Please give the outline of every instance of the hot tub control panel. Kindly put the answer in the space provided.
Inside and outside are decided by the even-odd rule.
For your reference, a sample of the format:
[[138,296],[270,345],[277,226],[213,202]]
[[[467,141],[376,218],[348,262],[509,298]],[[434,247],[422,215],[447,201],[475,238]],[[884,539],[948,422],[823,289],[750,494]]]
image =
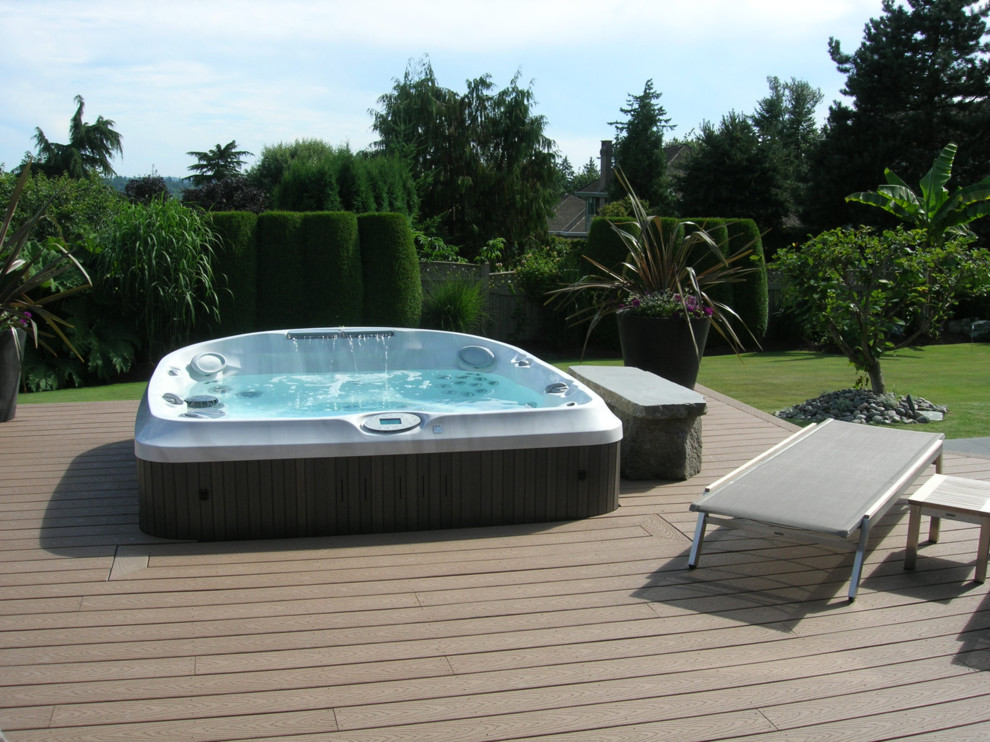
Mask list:
[[366,430],[376,433],[397,433],[419,428],[422,423],[422,418],[416,414],[405,412],[389,412],[375,414],[365,419],[361,426]]

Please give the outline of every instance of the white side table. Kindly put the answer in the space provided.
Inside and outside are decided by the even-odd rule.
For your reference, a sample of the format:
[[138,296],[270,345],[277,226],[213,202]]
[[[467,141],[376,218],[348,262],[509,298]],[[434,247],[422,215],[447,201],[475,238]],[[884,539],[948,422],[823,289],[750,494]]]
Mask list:
[[914,494],[908,499],[910,509],[907,545],[904,569],[914,569],[916,562],[921,516],[930,515],[929,541],[938,542],[941,518],[948,519],[981,525],[976,567],[975,582],[985,582],[990,550],[990,482],[969,479],[958,477],[935,474]]

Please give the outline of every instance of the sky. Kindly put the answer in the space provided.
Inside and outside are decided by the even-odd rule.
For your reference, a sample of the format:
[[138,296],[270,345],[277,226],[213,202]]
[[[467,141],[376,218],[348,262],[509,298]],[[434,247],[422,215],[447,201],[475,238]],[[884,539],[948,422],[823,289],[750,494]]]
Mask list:
[[804,80],[825,94],[817,115],[822,122],[845,82],[828,55],[828,39],[835,36],[850,53],[862,42],[865,23],[881,14],[881,0],[498,0],[405,0],[234,0],[0,0],[0,78],[6,91],[0,111],[0,166],[9,171],[33,150],[36,127],[54,142],[66,142],[76,94],[85,99],[84,121],[109,118],[122,136],[123,156],[112,161],[119,176],[187,176],[195,159],[187,154],[236,140],[238,148],[255,153],[245,161],[250,167],[266,146],[312,138],[362,151],[376,140],[370,113],[411,64],[428,57],[440,85],[462,93],[467,81],[488,74],[500,90],[518,74],[518,84],[534,91],[534,113],[546,118],[546,133],[576,169],[599,156],[601,140],[615,138],[614,121],[626,119],[621,111],[651,78],[678,137],[689,136],[705,120],[718,123],[729,110],[750,114],[769,91],[767,77]]

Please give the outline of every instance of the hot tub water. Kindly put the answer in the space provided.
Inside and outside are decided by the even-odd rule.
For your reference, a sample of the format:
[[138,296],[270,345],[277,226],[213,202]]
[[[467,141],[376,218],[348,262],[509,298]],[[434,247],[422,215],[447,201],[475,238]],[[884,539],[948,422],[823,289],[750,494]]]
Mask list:
[[[216,400],[209,408],[232,419],[256,419],[291,417],[319,417],[343,415],[375,410],[416,410],[440,412],[461,408],[479,411],[507,410],[545,406],[559,398],[553,399],[499,375],[453,369],[399,370],[377,372],[331,372],[319,374],[237,375],[193,383],[174,403],[180,410],[189,399],[203,398]],[[190,415],[203,414],[201,409],[180,413]]]

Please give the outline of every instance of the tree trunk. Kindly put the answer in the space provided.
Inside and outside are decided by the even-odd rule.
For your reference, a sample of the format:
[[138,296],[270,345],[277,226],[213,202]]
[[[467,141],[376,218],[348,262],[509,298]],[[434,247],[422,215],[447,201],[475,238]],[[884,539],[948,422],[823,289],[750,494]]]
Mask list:
[[866,370],[869,376],[872,391],[876,394],[882,394],[886,393],[886,385],[879,361],[873,360],[869,364]]

